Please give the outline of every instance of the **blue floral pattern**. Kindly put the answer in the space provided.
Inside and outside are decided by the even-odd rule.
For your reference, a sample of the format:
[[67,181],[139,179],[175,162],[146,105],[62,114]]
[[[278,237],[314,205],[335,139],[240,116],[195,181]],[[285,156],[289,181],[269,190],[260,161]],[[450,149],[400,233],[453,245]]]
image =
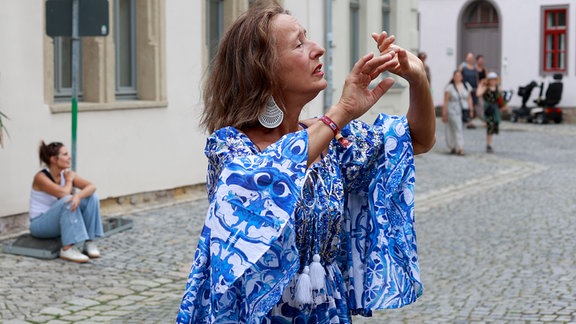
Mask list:
[[[209,207],[176,323],[351,323],[351,315],[370,316],[373,309],[398,308],[415,301],[422,294],[414,227],[414,156],[406,117],[380,115],[372,126],[355,120],[343,129],[341,133],[353,143],[345,149],[334,139],[321,161],[306,168],[308,133],[304,130],[287,135],[261,152],[243,133],[231,127],[218,130],[208,138],[205,151],[209,161],[207,180]],[[311,288],[311,300],[304,302],[295,297],[314,261],[319,256],[324,275],[321,287]]]

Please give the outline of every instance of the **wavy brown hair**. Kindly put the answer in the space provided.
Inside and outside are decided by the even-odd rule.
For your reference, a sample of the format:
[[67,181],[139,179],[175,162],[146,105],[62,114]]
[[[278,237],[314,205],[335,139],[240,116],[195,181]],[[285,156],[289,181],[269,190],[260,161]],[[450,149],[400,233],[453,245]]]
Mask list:
[[278,56],[275,45],[276,41],[271,30],[271,22],[276,15],[289,13],[275,1],[255,1],[248,11],[239,17],[230,27],[221,40],[215,57],[211,64],[211,71],[206,81],[203,95],[204,107],[200,125],[206,128],[210,133],[217,129],[228,126],[232,126],[239,129],[256,125],[258,117],[264,110],[268,100],[278,86],[275,76],[275,71],[278,64]]

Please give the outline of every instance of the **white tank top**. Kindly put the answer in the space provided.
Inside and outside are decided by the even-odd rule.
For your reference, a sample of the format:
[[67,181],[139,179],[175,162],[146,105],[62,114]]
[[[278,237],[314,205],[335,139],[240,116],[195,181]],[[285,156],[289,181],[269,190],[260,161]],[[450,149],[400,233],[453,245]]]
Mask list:
[[[58,198],[49,194],[45,192],[32,189],[31,191],[29,212],[30,220],[41,215],[49,209],[58,199]],[[65,178],[62,171],[60,175],[61,177],[60,186],[65,186]]]

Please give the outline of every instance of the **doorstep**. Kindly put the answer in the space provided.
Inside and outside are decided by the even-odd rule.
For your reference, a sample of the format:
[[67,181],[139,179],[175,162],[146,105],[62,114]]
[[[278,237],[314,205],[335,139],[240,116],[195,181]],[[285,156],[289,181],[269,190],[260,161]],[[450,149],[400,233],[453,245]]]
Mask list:
[[[56,259],[59,255],[59,251],[62,245],[59,237],[54,239],[41,239],[33,237],[30,233],[25,233],[12,240],[3,244],[3,252],[11,254],[27,256],[43,259]],[[133,226],[133,221],[130,219],[115,217],[103,219],[104,236],[107,237],[125,230],[131,229]]]

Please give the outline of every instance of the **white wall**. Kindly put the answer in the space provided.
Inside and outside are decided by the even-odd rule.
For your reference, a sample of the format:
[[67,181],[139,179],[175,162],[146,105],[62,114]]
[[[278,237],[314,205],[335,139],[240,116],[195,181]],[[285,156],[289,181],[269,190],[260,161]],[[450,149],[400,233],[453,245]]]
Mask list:
[[457,21],[460,9],[455,3],[464,1],[450,0],[439,1],[429,0],[420,0],[419,8],[420,12],[420,49],[428,54],[426,61],[430,68],[431,74],[434,103],[438,105],[442,104],[443,96],[443,89],[450,80],[453,72],[457,67]]
[[38,165],[38,159],[34,147],[37,147],[39,137],[48,122],[56,126],[51,133],[42,135],[57,137],[63,135],[57,125],[65,125],[61,116],[52,116],[43,102],[43,63],[42,33],[32,31],[42,30],[43,15],[41,3],[29,1],[15,2],[7,0],[1,0],[0,5],[3,9],[0,12],[0,38],[2,46],[0,53],[0,110],[8,116],[11,120],[4,120],[10,134],[10,138],[5,138],[4,149],[0,149],[0,208],[3,215],[22,211],[23,204],[27,203],[32,176]]
[[[573,41],[576,33],[576,7],[573,2],[550,0],[536,0],[524,2],[520,6],[518,0],[494,0],[495,7],[499,9],[502,35],[502,85],[504,89],[512,89],[516,93],[519,86],[528,84],[531,80],[548,82],[551,78],[544,78],[540,77],[541,43],[541,6],[562,5],[569,3],[568,20],[568,75],[564,77],[564,89],[563,96],[560,106],[569,107],[576,107],[576,92],[569,90],[576,88],[575,68],[576,64],[576,42]],[[461,11],[470,1],[466,0],[420,0],[420,48],[428,54],[427,62],[431,68],[434,103],[441,106],[443,98],[443,89],[449,81],[454,70],[459,62],[456,62],[458,47],[457,38],[458,18]],[[520,105],[520,98],[515,94],[510,105]],[[537,96],[535,90],[533,97]]]

